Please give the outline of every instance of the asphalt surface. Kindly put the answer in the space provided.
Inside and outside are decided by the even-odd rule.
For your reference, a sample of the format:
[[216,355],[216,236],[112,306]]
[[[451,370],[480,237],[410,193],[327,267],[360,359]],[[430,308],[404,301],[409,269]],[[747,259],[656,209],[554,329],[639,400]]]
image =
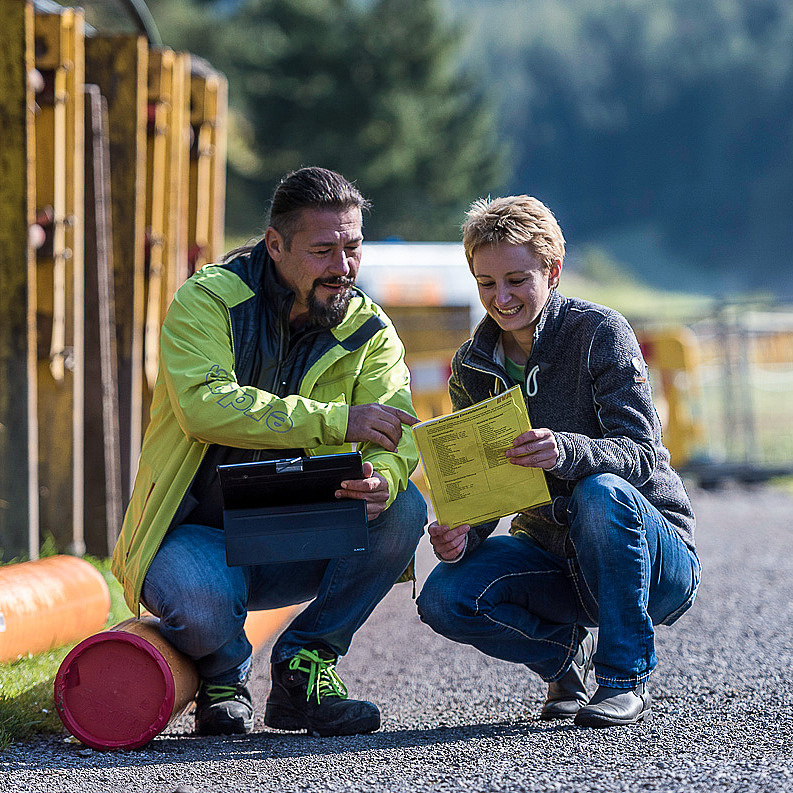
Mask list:
[[[766,487],[732,488],[712,492],[691,492],[699,522],[697,540],[704,571],[697,604],[674,626],[657,630],[658,667],[649,682],[654,699],[653,718],[637,726],[595,730],[537,720],[545,686],[525,668],[494,660],[435,635],[417,619],[409,585],[398,585],[378,607],[337,667],[353,696],[378,702],[383,714],[382,730],[372,735],[322,739],[267,730],[258,714],[253,735],[234,738],[193,738],[191,716],[183,717],[143,749],[131,752],[99,753],[55,736],[13,746],[0,754],[0,791],[188,793],[231,791],[665,791],[793,791],[793,519],[793,497]],[[269,687],[268,647],[258,654],[251,683],[261,712]],[[418,575],[421,584],[434,563],[426,537],[419,548]]]

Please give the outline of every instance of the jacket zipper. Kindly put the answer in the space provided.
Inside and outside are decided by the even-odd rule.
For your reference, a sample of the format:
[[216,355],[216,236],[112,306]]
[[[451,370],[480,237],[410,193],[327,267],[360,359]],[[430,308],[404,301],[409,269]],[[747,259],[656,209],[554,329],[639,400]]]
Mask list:
[[[483,367],[470,363],[464,363],[467,367],[481,373],[489,376],[493,376],[496,384],[496,387],[491,395],[494,396],[500,393],[508,388],[508,382],[500,373],[491,368]],[[499,382],[502,388],[498,389]]]

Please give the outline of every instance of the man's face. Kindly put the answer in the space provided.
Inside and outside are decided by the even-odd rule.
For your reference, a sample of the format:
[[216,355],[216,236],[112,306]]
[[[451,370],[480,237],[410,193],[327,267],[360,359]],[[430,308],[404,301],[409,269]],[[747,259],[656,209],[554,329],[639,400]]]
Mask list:
[[280,281],[295,292],[295,299],[290,316],[290,325],[300,326],[310,323],[332,328],[343,319],[352,296],[351,288],[355,282],[360,264],[362,240],[362,216],[359,208],[350,208],[345,210],[305,209],[300,212],[297,228],[288,247],[280,233],[271,227],[265,232],[265,243],[274,263]]

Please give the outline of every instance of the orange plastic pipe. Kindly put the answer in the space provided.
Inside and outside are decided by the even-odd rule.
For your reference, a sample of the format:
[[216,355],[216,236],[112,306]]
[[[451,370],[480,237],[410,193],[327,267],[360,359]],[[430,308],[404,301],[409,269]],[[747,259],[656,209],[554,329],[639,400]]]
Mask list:
[[160,633],[157,619],[152,617],[146,617],[139,619],[131,618],[115,626],[112,631],[121,631],[138,636],[154,646],[163,657],[172,675],[174,686],[174,702],[169,715],[169,721],[181,715],[195,697],[199,683],[198,673],[193,661],[172,646]]
[[87,561],[75,556],[59,555],[34,561],[0,566],[0,662],[9,662],[29,653],[33,654],[66,644],[76,642],[103,628],[106,623],[110,608],[109,589],[101,573]]
[[[86,745],[99,750],[139,748],[147,743],[184,712],[196,696],[199,680],[194,662],[178,651],[161,636],[156,618],[146,615],[139,619],[129,619],[112,628],[88,637],[75,647],[63,661],[55,679],[54,695],[57,712],[67,730]],[[244,628],[255,651],[275,635],[297,610],[296,606],[266,611],[249,612]]]
[[256,653],[289,622],[296,613],[300,610],[300,606],[289,606],[281,608],[249,612],[245,624],[245,632]]

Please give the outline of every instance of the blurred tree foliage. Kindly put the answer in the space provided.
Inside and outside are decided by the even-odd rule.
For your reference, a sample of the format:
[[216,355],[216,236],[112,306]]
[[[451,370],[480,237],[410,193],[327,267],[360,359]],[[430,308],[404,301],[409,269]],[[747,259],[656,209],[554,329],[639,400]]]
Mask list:
[[291,0],[149,0],[167,44],[204,55],[229,75],[234,112],[230,153],[229,226],[247,231],[262,221],[265,199],[280,173],[303,164],[323,163],[354,178],[376,204],[367,229],[370,238],[398,235],[410,239],[456,239],[463,211],[473,197],[502,191],[534,193],[555,209],[571,242],[608,242],[611,253],[657,284],[676,277],[704,289],[774,288],[793,297],[793,2],[788,0]]
[[230,101],[229,176],[227,225],[231,233],[249,233],[261,229],[269,195],[282,174],[303,165],[321,165],[335,169],[356,181],[375,207],[366,224],[368,238],[458,239],[461,216],[473,197],[504,182],[506,151],[497,138],[495,113],[471,78],[461,70],[461,32],[450,23],[435,0],[380,0],[366,4],[349,0],[215,0],[152,0],[150,4],[166,45],[203,56],[228,76]]
[[[793,4],[788,0],[456,0],[450,0],[458,17],[467,19],[473,30],[467,62],[486,75],[501,97],[500,128],[512,141],[516,155],[508,189],[542,196],[557,211],[570,239],[596,239],[616,229],[653,227],[669,250],[696,265],[689,274],[744,287],[774,287],[793,296]],[[766,274],[773,261],[774,278]]]

